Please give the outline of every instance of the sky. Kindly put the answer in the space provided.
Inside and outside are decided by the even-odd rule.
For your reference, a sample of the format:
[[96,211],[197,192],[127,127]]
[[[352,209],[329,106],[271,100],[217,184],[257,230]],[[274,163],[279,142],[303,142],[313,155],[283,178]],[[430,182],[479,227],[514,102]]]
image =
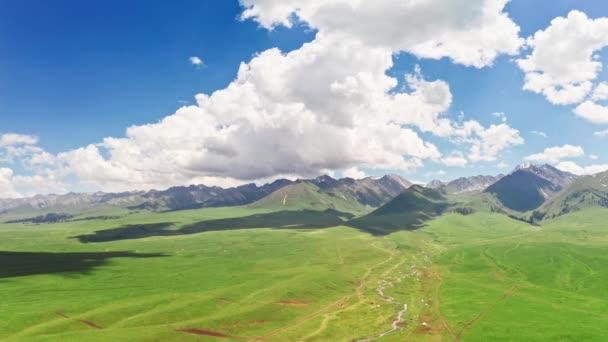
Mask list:
[[101,2],[24,0],[3,3],[0,13],[0,198],[75,191],[119,191],[161,189],[176,185],[199,184],[230,186],[251,182],[262,183],[278,178],[314,177],[322,174],[359,178],[395,172],[413,181],[448,180],[469,175],[507,173],[521,162],[548,163],[575,174],[591,174],[608,169],[608,35],[608,3],[600,0],[531,1],[527,0],[377,0],[373,2],[345,0],[259,0],[105,1]]

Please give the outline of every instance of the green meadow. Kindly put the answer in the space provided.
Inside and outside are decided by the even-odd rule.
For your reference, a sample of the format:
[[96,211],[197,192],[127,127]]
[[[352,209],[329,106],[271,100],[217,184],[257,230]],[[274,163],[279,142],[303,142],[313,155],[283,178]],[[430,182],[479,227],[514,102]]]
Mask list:
[[116,218],[47,224],[0,224],[0,339],[10,341],[208,341],[238,339],[253,341],[356,341],[371,340],[394,341],[602,341],[608,320],[608,211],[599,209],[585,210],[534,226],[497,214],[479,212],[471,215],[447,214],[426,222],[420,229],[379,236],[337,222],[334,215],[302,211],[290,213],[289,218],[268,210],[239,207],[160,213],[141,212]]

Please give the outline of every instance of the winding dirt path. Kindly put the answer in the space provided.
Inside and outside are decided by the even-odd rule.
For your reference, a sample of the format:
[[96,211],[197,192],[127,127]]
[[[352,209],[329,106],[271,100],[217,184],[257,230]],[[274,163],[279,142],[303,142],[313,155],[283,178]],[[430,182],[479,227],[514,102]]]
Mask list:
[[[347,307],[332,313],[333,316],[337,313],[351,310],[355,307],[361,304],[364,300],[363,296],[365,287],[367,284],[367,279],[373,271],[375,269],[393,260],[397,254],[394,250],[390,250],[379,246],[372,242],[371,246],[386,252],[390,255],[388,258],[376,264],[369,267],[361,278],[358,286],[354,293],[351,293],[346,295],[335,302],[303,318],[250,340],[249,341],[251,342],[264,340],[298,325],[302,324],[327,312],[327,311],[344,303],[354,296],[358,297],[359,301]],[[329,316],[321,323],[326,329],[331,316]],[[320,333],[324,330],[319,330],[315,333]]]
[[282,327],[267,333],[264,335],[254,338],[250,340],[251,342],[256,341],[260,341],[284,331],[294,326],[298,325],[316,317],[322,314],[326,311],[334,307],[339,305],[344,302],[345,298],[342,298],[337,301],[323,308],[318,311],[303,318],[297,321],[291,323]]
[[489,311],[501,302],[506,300],[519,288],[517,285],[513,285],[510,289],[506,291],[500,299],[492,303],[485,308],[473,319],[465,324],[456,336],[456,340],[459,341],[464,333],[474,324],[484,317]]
[[457,334],[453,330],[447,321],[447,320],[443,315],[440,308],[441,304],[440,299],[440,289],[444,282],[442,278],[439,273],[435,272],[435,274],[438,280],[438,283],[435,289],[434,302],[435,311],[436,311],[443,326],[450,335],[455,341],[459,341]]
[[[520,285],[512,281],[505,277],[504,271],[498,264],[495,259],[488,254],[488,249],[486,249],[481,253],[484,257],[492,262],[496,270],[493,275],[497,280],[503,283],[511,286],[508,290],[504,292],[502,296],[496,301],[491,303],[484,308],[478,315],[464,325],[458,333],[456,337],[456,341],[460,341],[462,335],[476,323],[484,317],[489,311],[500,303],[505,301],[514,293],[520,288]],[[512,250],[518,249],[519,245],[520,244],[517,244]]]

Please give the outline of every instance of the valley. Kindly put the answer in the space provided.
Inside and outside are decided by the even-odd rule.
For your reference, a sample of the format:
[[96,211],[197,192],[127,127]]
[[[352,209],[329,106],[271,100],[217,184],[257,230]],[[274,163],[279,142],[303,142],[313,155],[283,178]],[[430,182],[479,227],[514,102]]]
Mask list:
[[[26,218],[49,216],[45,210],[11,215],[0,226],[0,340],[13,341],[201,340],[294,341],[480,341],[510,339],[531,341],[560,340],[601,340],[608,305],[606,259],[608,210],[601,206],[603,174],[588,179],[578,180],[536,210],[549,210],[570,197],[569,211],[535,221],[526,220],[530,212],[516,212],[506,207],[497,212],[500,201],[477,189],[455,193],[413,185],[378,208],[363,205],[351,194],[334,185],[332,194],[316,183],[299,183],[282,188],[267,197],[248,205],[173,211],[126,210],[121,208],[99,210],[48,222]],[[591,199],[583,206],[581,198]]]
[[608,340],[608,51],[608,1],[444,0],[318,0],[54,1],[2,1],[0,25],[0,342],[410,342],[602,342]]

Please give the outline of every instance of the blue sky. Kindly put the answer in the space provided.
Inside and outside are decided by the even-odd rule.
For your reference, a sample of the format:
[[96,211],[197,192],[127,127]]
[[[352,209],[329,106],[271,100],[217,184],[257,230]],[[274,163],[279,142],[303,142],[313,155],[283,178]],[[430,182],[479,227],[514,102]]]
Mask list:
[[[94,3],[70,0],[48,1],[23,0],[4,4],[0,16],[0,133],[35,136],[38,142],[19,145],[35,146],[37,150],[8,158],[0,158],[0,168],[11,169],[11,180],[6,181],[6,194],[78,190],[119,190],[112,172],[111,182],[86,178],[87,172],[70,169],[65,160],[63,165],[34,166],[28,158],[42,151],[53,157],[99,143],[108,137],[123,138],[128,126],[152,124],[174,114],[179,107],[198,104],[194,96],[224,89],[236,78],[241,62],[249,63],[258,54],[275,47],[285,53],[300,49],[304,43],[313,41],[323,27],[300,17],[293,27],[276,25],[270,30],[264,26],[262,16],[240,20],[244,7],[237,1],[184,0],[178,3],[162,1],[106,1]],[[308,156],[305,160],[339,176],[347,168],[356,174],[375,175],[387,172],[400,173],[411,180],[452,179],[463,175],[507,173],[514,165],[547,148],[571,145],[582,148],[584,153],[557,159],[552,162],[573,161],[579,167],[608,164],[608,153],[604,147],[608,138],[595,134],[608,128],[572,113],[581,102],[555,105],[542,94],[523,89],[525,73],[514,60],[526,57],[533,49],[521,46],[517,54],[501,53],[487,66],[478,68],[458,62],[448,55],[439,59],[425,57],[423,53],[393,49],[393,67],[385,72],[400,82],[393,91],[409,91],[404,75],[419,72],[424,81],[444,81],[449,87],[452,101],[442,115],[457,124],[471,119],[486,127],[502,124],[504,119],[491,113],[504,113],[506,125],[517,131],[523,142],[506,145],[492,160],[470,161],[464,166],[448,166],[437,157],[416,157],[421,162],[415,168],[374,167],[370,158],[354,158],[348,161],[321,160]],[[519,38],[526,38],[549,27],[553,18],[567,16],[573,10],[582,11],[591,20],[608,16],[608,3],[600,0],[573,0],[543,1],[513,0],[502,9],[520,29]],[[286,174],[311,175],[316,169],[299,159],[291,169],[280,167],[251,174],[229,173],[227,184],[249,181],[261,181]],[[141,187],[153,187],[198,181],[222,184],[224,167],[199,169],[193,165],[189,177],[175,178],[159,185],[142,180]],[[468,158],[469,146],[416,127],[412,128],[422,140],[434,145],[443,157],[456,150]],[[608,79],[608,48],[598,48],[595,59],[605,66],[592,81],[595,87]],[[15,181],[14,177],[50,176],[59,183],[53,188],[36,189],[36,182]],[[98,154],[117,168],[125,169],[118,159],[111,160],[112,148],[104,145]],[[188,59],[194,55],[203,60],[204,66],[193,66]],[[256,0],[242,2],[255,8]],[[235,163],[235,167],[247,167],[248,163]],[[306,148],[295,144],[293,149],[299,151]],[[544,132],[546,137],[531,132]],[[288,153],[283,159],[290,163]]]
[[[257,52],[277,46],[286,52],[315,37],[311,31],[281,29],[271,32],[259,29],[255,22],[237,20],[241,9],[237,1],[182,1],[176,6],[165,1],[102,1],[93,6],[81,1],[61,0],[52,4],[47,1],[26,0],[4,4],[0,16],[1,61],[0,66],[0,105],[3,132],[17,132],[37,135],[45,148],[56,153],[98,141],[107,136],[121,136],[128,125],[154,122],[175,111],[182,101],[194,102],[194,95],[223,88],[234,79],[241,61],[247,61]],[[208,68],[196,69],[188,62],[189,56],[202,56]]]

